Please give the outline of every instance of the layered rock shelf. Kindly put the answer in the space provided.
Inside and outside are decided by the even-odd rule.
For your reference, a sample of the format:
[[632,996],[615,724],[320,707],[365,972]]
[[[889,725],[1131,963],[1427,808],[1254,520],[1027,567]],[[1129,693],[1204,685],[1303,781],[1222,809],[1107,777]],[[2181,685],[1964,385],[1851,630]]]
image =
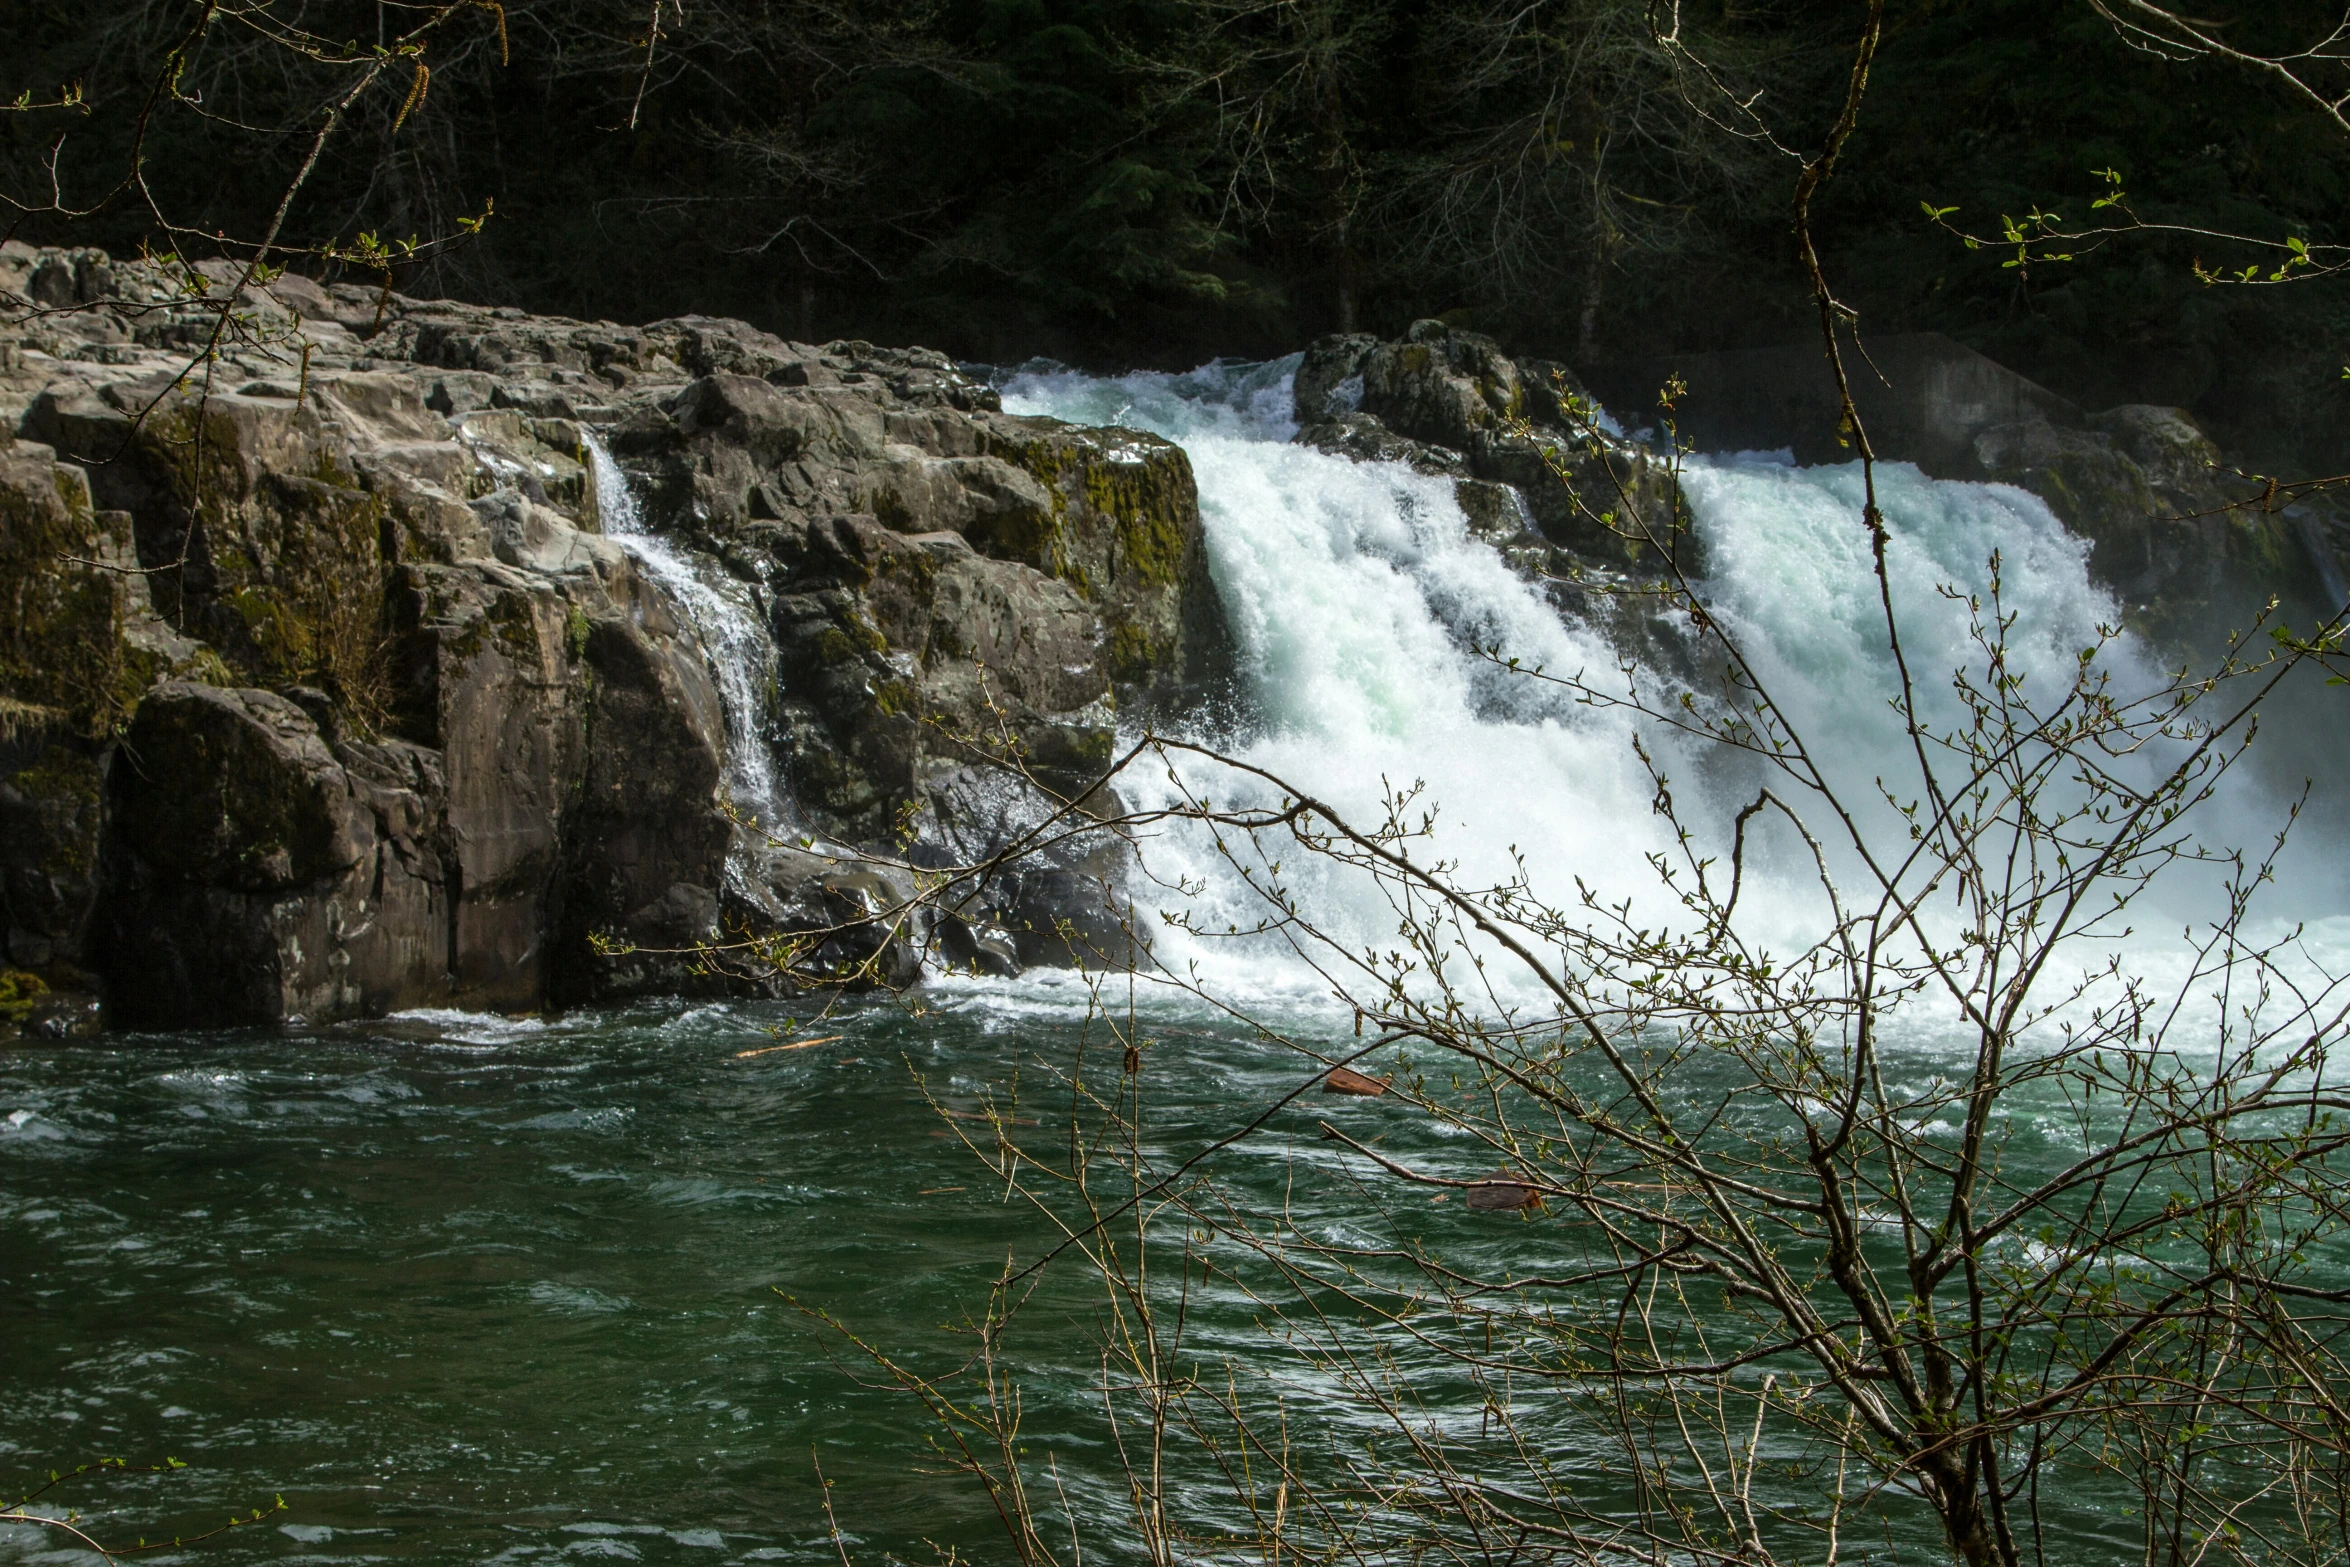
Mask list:
[[[242,330],[210,363],[197,354],[218,318],[178,274],[102,254],[0,250],[0,291],[33,304],[0,324],[0,835],[10,1019],[47,1032],[91,1026],[174,1027],[327,1020],[431,1004],[513,1010],[666,992],[787,986],[758,956],[712,964],[707,946],[834,931],[799,967],[902,984],[926,944],[995,971],[1068,958],[1072,930],[1115,938],[1114,866],[1081,843],[995,879],[951,916],[859,925],[907,899],[919,864],[979,858],[1101,777],[1120,711],[1174,701],[1216,675],[1220,629],[1188,460],[1155,437],[1003,415],[996,394],[935,353],[787,343],[737,322],[687,318],[634,329],[279,279],[241,303]],[[707,608],[735,604],[773,645],[752,742],[771,748],[786,786],[771,800],[740,799],[708,619],[606,525],[615,482]]]

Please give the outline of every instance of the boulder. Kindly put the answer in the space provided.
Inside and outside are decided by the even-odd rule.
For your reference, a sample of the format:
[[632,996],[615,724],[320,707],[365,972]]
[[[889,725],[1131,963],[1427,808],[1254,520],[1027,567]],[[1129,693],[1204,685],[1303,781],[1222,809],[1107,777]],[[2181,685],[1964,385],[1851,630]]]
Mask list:
[[1582,565],[1653,572],[1666,559],[1693,575],[1703,568],[1667,466],[1646,448],[1594,428],[1595,406],[1566,367],[1543,361],[1513,362],[1492,339],[1432,320],[1416,323],[1402,341],[1388,342],[1359,334],[1322,338],[1307,349],[1294,384],[1300,441],[1357,459],[1410,461],[1420,471],[1511,487],[1524,516],[1565,556],[1545,568],[1563,575]]
[[112,1019],[130,1027],[222,1026],[360,1015],[439,996],[447,956],[446,871],[431,834],[441,815],[438,757],[410,744],[367,745],[339,758],[300,706],[271,692],[167,682],[142,700],[112,779],[120,848],[103,914],[111,929],[99,952]]
[[[568,1004],[631,994],[692,991],[698,944],[721,939],[716,890],[725,884],[735,828],[718,803],[725,766],[724,720],[718,694],[696,648],[612,615],[589,623],[581,659],[590,676],[581,715],[585,744],[573,802],[566,808],[555,944],[568,957],[548,975],[549,999]],[[600,942],[635,949],[607,959]]]
[[2091,573],[2122,599],[2129,623],[2171,652],[2189,652],[2249,626],[2271,597],[2279,598],[2302,623],[2331,614],[2340,603],[2323,585],[2339,573],[2324,537],[2310,538],[2283,509],[2263,507],[2256,486],[2228,477],[2217,448],[2184,410],[2127,404],[2093,416],[2080,428],[2034,419],[1987,427],[1973,439],[1977,476],[2019,486],[2039,496],[2069,529],[2089,541]]

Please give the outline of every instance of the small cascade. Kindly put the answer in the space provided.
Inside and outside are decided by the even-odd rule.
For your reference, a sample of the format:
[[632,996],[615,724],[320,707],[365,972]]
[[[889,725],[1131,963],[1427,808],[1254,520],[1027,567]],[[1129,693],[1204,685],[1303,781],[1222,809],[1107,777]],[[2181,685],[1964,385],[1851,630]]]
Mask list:
[[728,790],[734,805],[762,827],[788,826],[794,815],[789,795],[779,780],[767,734],[769,701],[777,676],[775,646],[746,590],[712,562],[693,557],[647,527],[629,478],[596,432],[583,428],[582,437],[590,455],[599,512],[605,533],[624,549],[692,623],[722,702],[727,730]]

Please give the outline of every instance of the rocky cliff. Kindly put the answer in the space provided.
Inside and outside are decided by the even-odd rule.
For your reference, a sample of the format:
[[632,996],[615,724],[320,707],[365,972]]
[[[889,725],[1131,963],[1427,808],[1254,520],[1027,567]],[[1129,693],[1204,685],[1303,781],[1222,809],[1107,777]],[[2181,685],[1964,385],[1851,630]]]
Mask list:
[[[1216,675],[1220,629],[1187,459],[1154,437],[1005,416],[993,392],[932,353],[787,343],[734,322],[578,323],[280,278],[241,306],[236,338],[208,361],[196,354],[219,318],[202,296],[233,277],[12,245],[1,251],[0,538],[0,916],[6,932],[0,1020],[51,1031],[91,1026],[170,1027],[328,1019],[427,1004],[519,1009],[659,991],[777,987],[776,942],[821,932],[792,950],[800,974],[902,983],[926,943],[993,969],[1069,958],[1072,932],[1117,939],[1108,851],[1080,840],[962,895],[958,913],[896,920],[920,866],[983,857],[1101,777],[1120,711],[1169,702]],[[729,694],[720,685],[747,666],[771,677]],[[710,962],[707,943],[743,946],[740,961]]]

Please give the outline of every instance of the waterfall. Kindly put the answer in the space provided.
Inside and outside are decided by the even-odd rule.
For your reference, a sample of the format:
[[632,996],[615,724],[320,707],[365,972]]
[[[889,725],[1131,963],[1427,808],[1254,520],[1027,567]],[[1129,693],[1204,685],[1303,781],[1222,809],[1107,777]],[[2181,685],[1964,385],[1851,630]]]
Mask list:
[[[1756,767],[1634,713],[1496,666],[1481,647],[1605,688],[1619,681],[1617,651],[1471,531],[1451,482],[1393,463],[1361,463],[1293,443],[1291,361],[1100,378],[1056,370],[1022,373],[1003,388],[1006,411],[1151,430],[1185,447],[1197,475],[1209,562],[1225,607],[1243,689],[1238,718],[1199,736],[1364,820],[1376,820],[1399,790],[1416,790],[1411,814],[1433,813],[1434,839],[1416,851],[1451,861],[1462,884],[1492,886],[1520,877],[1554,904],[1575,902],[1582,887],[1660,923],[1684,917],[1652,863],[1681,849],[1635,741],[1668,773],[1681,826],[1719,837],[1758,783]],[[1862,822],[1900,832],[1878,783],[1915,792],[1916,755],[1889,698],[1899,684],[1885,639],[1856,466],[1797,468],[1781,454],[1692,457],[1683,484],[1710,574],[1699,590]],[[2010,669],[2028,671],[2034,694],[2062,687],[2090,647],[2120,694],[2158,690],[2163,676],[2141,644],[2104,635],[2122,610],[2089,575],[2087,548],[2036,498],[2014,487],[1930,480],[1905,463],[1877,466],[1897,613],[1926,721],[1947,731],[1964,720],[1951,672],[1982,667],[1968,608],[2000,560]],[[765,731],[776,653],[745,588],[711,560],[648,531],[625,474],[592,433],[587,437],[606,528],[693,623],[725,704],[733,798],[767,825],[790,820]],[[1265,909],[1206,826],[1177,824],[1145,845],[1136,901],[1212,931],[1253,925]],[[1824,912],[1813,870],[1792,834],[1770,823],[1758,830],[1740,903],[1741,929],[1768,945],[1807,939]],[[1304,998],[1327,982],[1277,943],[1204,939],[1172,930],[1158,953],[1239,995]],[[1283,877],[1322,929],[1354,952],[1392,944],[1397,914],[1386,893],[1362,876],[1300,855]],[[2246,786],[2221,800],[2205,831],[2255,848],[2281,821],[2275,798]],[[1173,781],[1136,773],[1121,783],[1137,806],[1174,804]],[[2152,751],[2111,764],[2123,773],[2163,765]],[[1250,789],[1228,775],[1212,784],[1224,804]]]
[[[1679,917],[1648,860],[1676,846],[1633,748],[1635,717],[1497,669],[1473,649],[1496,645],[1525,664],[1611,683],[1617,656],[1591,628],[1570,622],[1468,529],[1448,481],[1291,445],[1290,362],[1104,379],[1057,371],[1023,373],[1004,388],[1007,411],[1145,428],[1185,446],[1197,472],[1210,562],[1230,619],[1252,721],[1211,739],[1363,820],[1392,790],[1423,783],[1420,805],[1439,812],[1433,853],[1457,862],[1462,883],[1489,886],[1523,871],[1552,903],[1573,903],[1579,884],[1662,921]],[[1916,761],[1888,696],[1899,687],[1884,634],[1855,466],[1810,468],[1754,454],[1691,459],[1685,489],[1712,573],[1700,592],[1739,641],[1842,792],[1882,827],[1894,825],[1873,780],[1914,780]],[[1880,464],[1877,485],[1893,529],[1891,564],[1906,646],[1929,722],[1948,727],[1962,716],[1950,673],[1981,664],[1962,595],[1985,587],[1994,551],[2001,557],[2012,667],[2034,671],[2033,692],[2059,688],[2121,610],[2087,572],[2087,550],[2037,498],[2013,487],[1929,480],[1907,464]],[[1253,922],[1263,908],[1205,830],[1155,839],[1144,855],[1156,886],[1190,885],[1164,904],[1216,929]],[[1643,736],[1667,769],[1684,822],[1720,830],[1756,780],[1709,748],[1653,727]],[[1292,864],[1287,875],[1316,921],[1353,950],[1392,945],[1397,912],[1365,878]],[[1768,846],[1741,904],[1741,924],[1784,935],[1818,927],[1819,895],[1791,837]],[[1185,947],[1222,986],[1273,993],[1318,993],[1325,983],[1263,942]],[[2151,691],[2161,679],[2146,651],[2126,637],[2099,656],[2119,691]],[[2247,843],[2275,830],[2274,801],[2244,801],[2221,821]]]
[[780,785],[767,735],[769,705],[777,674],[775,647],[746,589],[706,557],[689,555],[647,527],[631,483],[598,434],[582,426],[582,438],[590,456],[599,513],[605,533],[621,546],[692,625],[721,698],[727,732],[728,790],[733,804],[761,826],[772,828],[787,823],[793,814],[787,792]]

